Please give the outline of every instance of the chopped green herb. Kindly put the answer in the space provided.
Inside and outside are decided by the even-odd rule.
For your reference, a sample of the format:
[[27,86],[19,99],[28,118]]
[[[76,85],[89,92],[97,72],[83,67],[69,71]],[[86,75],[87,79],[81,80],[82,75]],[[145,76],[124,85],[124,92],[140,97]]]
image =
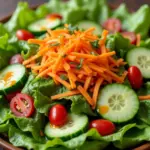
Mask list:
[[66,75],[65,74],[61,74],[60,77],[61,79],[66,80],[68,79]]
[[77,69],[81,69],[81,68],[83,64],[84,59],[82,57],[80,60],[80,63],[77,67]]
[[91,54],[95,56],[99,56],[94,52],[92,50]]
[[96,41],[91,42],[92,47],[96,49],[100,48],[99,47],[99,40],[94,40]]
[[71,34],[75,33],[73,32],[79,30],[77,26],[72,26],[70,23],[68,27],[70,34]]
[[59,43],[52,43],[54,44],[50,44],[50,46],[59,46],[61,44]]

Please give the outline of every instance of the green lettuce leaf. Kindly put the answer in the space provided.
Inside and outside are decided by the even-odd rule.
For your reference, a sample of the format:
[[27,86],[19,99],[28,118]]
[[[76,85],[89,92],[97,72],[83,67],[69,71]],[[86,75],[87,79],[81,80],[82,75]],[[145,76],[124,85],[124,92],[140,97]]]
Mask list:
[[0,133],[7,133],[9,128],[9,121],[6,122],[2,124],[0,124]]
[[140,88],[137,92],[138,95],[149,95],[150,93],[150,82],[149,81],[145,83],[142,88]]
[[18,128],[19,128],[24,132],[28,132],[32,133],[33,138],[37,141],[42,142],[44,142],[44,140],[40,135],[40,133],[44,127],[44,121],[45,123],[44,117],[43,115],[39,113],[35,113],[35,116],[31,118],[19,117],[15,117],[14,120],[16,123]]
[[77,95],[69,97],[66,99],[70,99],[72,101],[71,108],[71,112],[81,114],[79,113],[84,113],[91,116],[95,116],[95,114],[92,110],[90,106],[82,95]]
[[4,97],[0,95],[0,124],[3,124],[4,123],[13,117],[13,116],[9,108],[8,103]]
[[[70,149],[75,150],[81,150],[85,149],[94,150],[101,150],[105,148],[109,143],[110,141],[114,143],[116,147],[123,147],[128,146],[128,143],[125,143],[129,134],[131,134],[133,139],[129,143],[130,146],[136,144],[137,144],[144,140],[149,140],[148,136],[149,136],[150,132],[145,135],[147,130],[148,132],[150,128],[148,127],[142,126],[140,127],[133,123],[134,124],[129,124],[121,128],[120,129],[119,131],[111,135],[102,137],[99,134],[95,129],[92,129],[87,132],[69,140],[64,142],[60,139],[58,139],[48,140],[46,143],[42,144],[35,141],[35,140],[25,133],[18,129],[13,126],[10,127],[9,132],[10,141],[13,145],[18,146],[23,146],[31,149],[32,148],[36,148],[36,150],[61,150],[66,149],[66,150]],[[139,139],[136,137],[138,134]],[[140,136],[140,133],[144,133],[142,134]],[[15,134],[14,132],[15,130]]]
[[[33,95],[36,90],[40,92],[44,95],[49,97],[59,92],[57,92],[60,88],[60,86],[57,86],[52,79],[48,78],[43,78],[35,79],[35,76],[31,74],[29,77],[27,82],[25,86],[22,90],[22,92],[30,95]],[[34,81],[33,79],[34,77]]]
[[2,36],[9,33],[8,32],[7,30],[1,22],[0,24],[0,36]]
[[120,19],[121,21],[125,21],[129,16],[130,15],[127,8],[126,4],[122,3],[119,7],[112,12],[112,16],[111,17]]
[[24,132],[14,126],[10,125],[9,127],[9,131],[8,134],[9,140],[14,146],[21,147],[26,147],[28,149],[41,150],[42,146],[43,145],[34,140],[31,136]]
[[50,106],[51,108],[51,103],[52,103],[49,97],[45,96],[40,92],[37,90],[34,92],[34,105],[37,111],[41,113],[47,114],[49,110]]
[[97,22],[98,20],[98,23],[102,23],[101,24],[110,17],[110,9],[109,8],[106,0],[100,0],[99,3],[99,13],[97,14],[98,18]]
[[113,35],[110,35],[107,39],[106,47],[110,49],[111,50],[115,50],[118,57],[121,58],[119,57],[123,58],[125,57],[127,52],[131,49],[135,47],[134,45],[130,44],[130,41],[122,36],[121,34],[117,33]]
[[140,47],[144,47],[150,49],[150,38],[146,39],[145,41],[141,41],[140,43]]
[[147,18],[150,18],[150,8],[149,6],[145,4],[146,5],[141,6],[139,10],[136,12],[130,15],[123,23],[123,27],[128,31],[132,31],[137,33],[141,33],[139,34],[143,37],[141,38],[145,38],[148,34],[148,33],[150,26],[150,20]]
[[36,15],[38,19],[43,18],[48,14],[52,12],[47,3],[44,4],[38,7],[35,11]]
[[138,119],[149,125],[150,125],[150,100],[145,100],[140,102],[140,106],[139,110],[137,114],[137,119]]
[[5,25],[8,30],[8,31],[13,32],[18,29],[24,28],[28,28],[26,27],[32,22],[36,20],[37,18],[34,11],[29,8],[28,3],[24,2],[19,2],[17,7],[14,13],[11,18]]
[[136,126],[135,127],[126,132],[126,133],[122,139],[123,140],[114,142],[115,147],[122,149],[129,148],[133,147],[145,141],[150,141],[150,127],[146,127],[144,128]]
[[25,41],[19,41],[18,45],[19,43],[19,49],[21,50],[21,54],[25,60],[26,59],[27,59],[33,55],[36,54],[36,53],[38,49],[38,45],[33,44],[29,44]]

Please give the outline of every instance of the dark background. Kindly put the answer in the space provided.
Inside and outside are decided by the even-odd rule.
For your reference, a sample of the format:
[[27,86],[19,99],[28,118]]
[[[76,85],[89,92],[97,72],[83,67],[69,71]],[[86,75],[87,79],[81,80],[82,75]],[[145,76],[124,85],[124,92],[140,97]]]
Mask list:
[[[49,0],[0,0],[0,19],[1,19],[12,13],[14,10],[18,1],[25,1],[29,2],[30,6],[33,6],[44,3],[45,2]],[[125,2],[130,9],[135,10],[138,8],[139,8],[140,5],[145,4],[149,4],[150,6],[150,0],[108,0],[109,3],[114,5],[118,5],[123,2]]]

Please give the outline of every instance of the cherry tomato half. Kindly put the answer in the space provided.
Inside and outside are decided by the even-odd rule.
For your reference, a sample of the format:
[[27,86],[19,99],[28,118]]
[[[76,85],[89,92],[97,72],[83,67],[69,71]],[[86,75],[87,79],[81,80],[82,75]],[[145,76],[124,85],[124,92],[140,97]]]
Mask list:
[[114,133],[116,129],[115,126],[111,121],[102,119],[97,119],[99,120],[93,120],[90,124],[90,128],[96,128],[97,130],[100,134],[100,135],[104,136],[109,135]]
[[18,116],[19,117],[30,117],[34,112],[34,106],[33,102],[34,102],[32,97],[26,94],[20,93],[19,93],[14,97],[13,98],[10,103],[10,108],[14,115]]
[[103,23],[103,27],[107,30],[113,33],[116,32],[120,32],[122,27],[121,28],[121,23],[119,19],[114,18],[110,18]]
[[6,99],[10,102],[14,96],[15,97],[19,92],[20,94],[20,91],[17,91],[10,93],[6,95]]
[[24,60],[22,56],[19,54],[15,54],[17,55],[12,56],[10,60],[10,64],[14,64],[17,63],[22,64],[23,60]]
[[30,32],[26,30],[22,29],[18,30],[17,29],[16,35],[18,39],[19,40],[23,40],[28,41],[26,40],[30,39],[34,38],[34,35]]
[[62,19],[62,15],[61,15],[57,13],[53,13],[48,15],[45,17],[48,19]]
[[56,126],[60,126],[64,125],[67,121],[67,116],[68,116],[66,108],[62,105],[61,104],[57,104],[55,105],[50,109],[49,114],[49,120],[51,124]]
[[122,34],[121,32],[122,36],[128,39],[129,39],[131,44],[136,44],[136,39],[137,41],[136,34],[133,32],[122,32]]
[[141,72],[138,67],[134,66],[130,66],[132,67],[129,67],[128,72],[128,78],[131,84],[131,85],[134,89],[138,89],[142,86],[143,82],[143,78]]

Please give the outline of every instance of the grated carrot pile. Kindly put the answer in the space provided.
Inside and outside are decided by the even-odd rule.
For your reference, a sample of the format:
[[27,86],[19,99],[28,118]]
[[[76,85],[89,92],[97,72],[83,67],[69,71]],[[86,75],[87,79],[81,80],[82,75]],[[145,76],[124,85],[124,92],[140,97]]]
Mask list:
[[[52,77],[56,84],[61,84],[66,87],[69,91],[65,93],[58,94],[51,97],[52,100],[59,99],[66,96],[70,96],[78,94],[82,94],[85,98],[92,108],[95,108],[98,96],[99,90],[101,86],[107,83],[111,83],[115,82],[119,83],[123,83],[125,78],[127,74],[125,71],[120,77],[117,73],[119,71],[119,67],[126,64],[122,58],[117,60],[113,58],[115,51],[109,51],[105,46],[106,39],[107,37],[108,31],[104,30],[101,38],[93,34],[94,28],[90,28],[85,31],[76,30],[72,35],[69,31],[67,24],[64,29],[48,30],[46,38],[42,40],[36,39],[31,39],[27,42],[34,44],[39,44],[39,49],[37,54],[24,61],[23,63],[27,68],[31,68],[32,72],[36,73],[38,77]],[[91,43],[97,41],[98,41],[98,48],[93,47]],[[66,79],[62,79],[62,75],[65,75]]]

